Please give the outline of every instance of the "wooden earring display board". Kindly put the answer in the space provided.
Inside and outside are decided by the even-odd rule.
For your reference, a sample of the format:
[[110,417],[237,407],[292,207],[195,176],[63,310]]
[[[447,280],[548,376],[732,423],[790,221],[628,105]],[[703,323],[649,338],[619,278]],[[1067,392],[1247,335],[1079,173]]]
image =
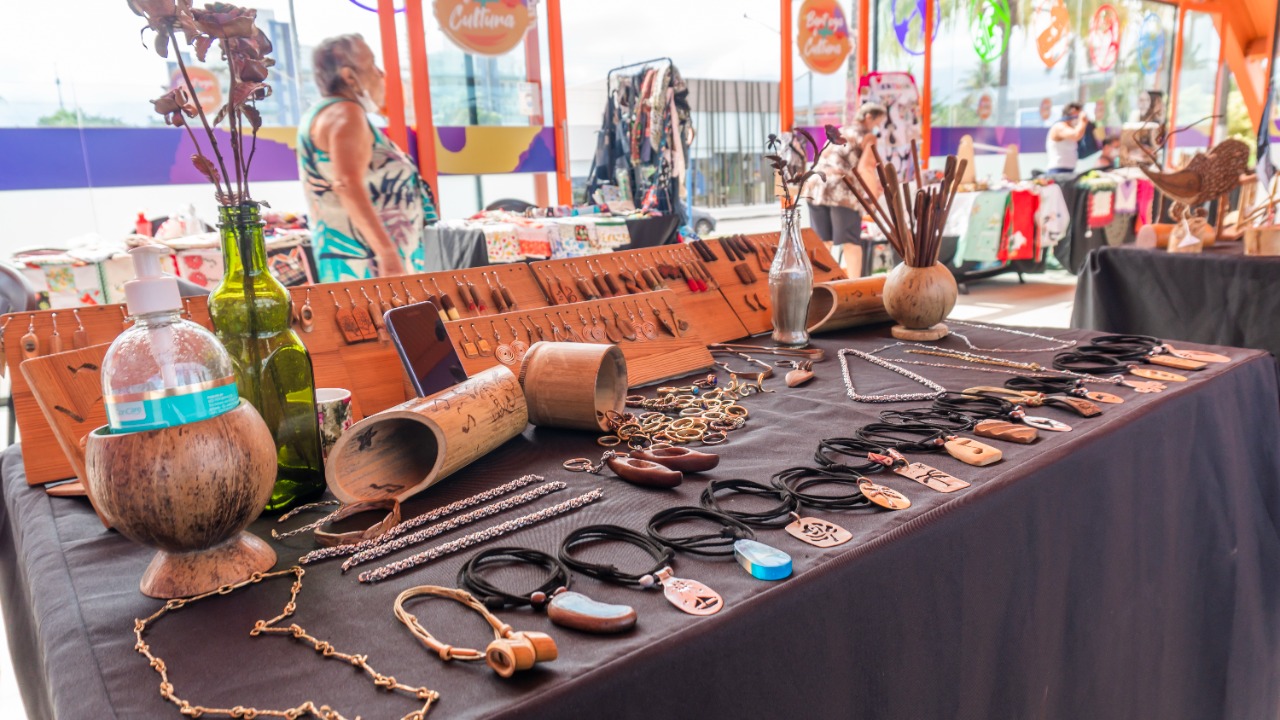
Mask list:
[[[724,240],[708,241],[708,245],[719,258],[715,261],[706,263],[719,284],[722,295],[750,336],[772,331],[771,302],[768,283],[769,267],[779,241],[780,232],[745,235],[747,253],[744,259],[735,259],[744,243],[740,240]],[[823,270],[814,264],[814,284],[832,280],[846,279],[846,275],[822,242],[811,229],[803,229],[802,238],[809,256],[829,269]],[[733,244],[733,252],[726,248],[726,242]]]
[[[587,291],[603,300],[612,297],[626,298],[630,294],[623,277],[632,278],[638,291],[650,291],[653,283],[675,293],[688,316],[687,320],[697,328],[706,342],[724,342],[744,337],[749,334],[719,290],[717,276],[688,245],[676,244],[575,258],[533,262],[534,273],[549,298],[560,304],[561,298],[580,302],[588,299]],[[687,277],[706,284],[706,290],[693,290]],[[674,269],[676,277],[662,277],[660,268]]]
[[[585,324],[589,338],[593,326],[603,331],[608,323],[618,326],[615,316],[636,326],[636,340],[624,340],[616,344],[626,359],[629,386],[635,387],[680,376],[710,367],[713,362],[700,327],[688,313],[677,293],[663,290],[513,312],[477,320],[467,319],[446,323],[447,331],[465,371],[470,376],[503,363],[518,373],[520,364],[513,355],[498,349],[517,339],[529,345],[539,341],[611,342],[606,336],[596,340],[582,338]],[[681,335],[675,337],[653,318],[655,311]],[[655,339],[647,339],[640,329],[646,321],[654,324]],[[509,363],[500,362],[499,355],[509,359]],[[683,330],[678,325],[682,322],[689,326]],[[566,329],[566,324],[572,331],[572,337]]]

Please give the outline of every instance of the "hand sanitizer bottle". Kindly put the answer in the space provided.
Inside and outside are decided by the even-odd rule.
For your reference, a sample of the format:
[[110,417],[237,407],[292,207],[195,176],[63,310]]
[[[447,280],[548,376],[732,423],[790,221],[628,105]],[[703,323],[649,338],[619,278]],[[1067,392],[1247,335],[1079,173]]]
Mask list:
[[234,409],[240,400],[230,357],[216,337],[202,326],[181,317],[182,303],[176,278],[163,274],[160,260],[171,251],[160,245],[147,245],[130,250],[136,277],[124,285],[128,311],[135,324],[117,337],[108,350],[102,368],[103,395],[110,431],[127,432],[159,429],[204,420]]

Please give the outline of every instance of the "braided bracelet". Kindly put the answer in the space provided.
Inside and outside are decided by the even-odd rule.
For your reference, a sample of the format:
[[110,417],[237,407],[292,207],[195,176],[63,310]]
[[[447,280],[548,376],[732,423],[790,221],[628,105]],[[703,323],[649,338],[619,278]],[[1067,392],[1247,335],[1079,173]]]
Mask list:
[[447,555],[495,538],[545,521],[578,509],[603,498],[603,491],[598,488],[574,498],[515,519],[476,532],[373,570],[361,573],[358,580],[363,583],[376,583],[423,564],[429,563]]
[[[485,606],[464,590],[425,585],[409,588],[398,595],[394,604],[394,615],[408,628],[409,632],[444,661],[456,660],[469,661],[483,660],[502,678],[511,678],[516,671],[530,669],[538,662],[554,661],[558,656],[558,649],[553,639],[544,633],[527,631],[515,631],[488,611]],[[474,649],[453,647],[437,640],[404,605],[407,600],[425,595],[440,597],[456,601],[479,613],[493,629],[495,638],[483,652]]]
[[[488,501],[519,489],[544,478],[537,475],[527,475],[502,485],[420,515],[400,523],[380,537],[372,539],[353,545],[325,548],[310,552],[303,556],[299,562],[305,565],[325,559],[353,554],[376,546],[424,524],[436,521],[465,509]],[[322,518],[315,526],[323,523],[326,518]],[[279,536],[283,537],[291,533],[284,533]]]

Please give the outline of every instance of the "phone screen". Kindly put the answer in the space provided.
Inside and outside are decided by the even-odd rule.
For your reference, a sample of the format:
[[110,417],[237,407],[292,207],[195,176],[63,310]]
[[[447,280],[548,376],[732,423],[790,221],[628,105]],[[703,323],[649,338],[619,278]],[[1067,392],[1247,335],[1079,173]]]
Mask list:
[[389,333],[419,397],[431,395],[453,386],[467,379],[456,350],[447,333],[436,306],[428,301],[387,310],[384,317]]

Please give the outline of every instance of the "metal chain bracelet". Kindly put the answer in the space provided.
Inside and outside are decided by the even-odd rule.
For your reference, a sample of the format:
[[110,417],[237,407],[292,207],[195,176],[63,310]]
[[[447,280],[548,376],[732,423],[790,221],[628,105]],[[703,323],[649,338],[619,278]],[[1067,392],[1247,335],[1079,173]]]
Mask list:
[[392,677],[380,674],[368,664],[366,655],[339,652],[330,642],[319,640],[295,623],[282,627],[277,625],[295,613],[305,569],[295,566],[288,569],[265,573],[255,573],[246,580],[188,598],[168,600],[160,610],[145,619],[134,619],[134,630],[136,641],[134,648],[160,676],[160,694],[163,699],[177,706],[181,714],[187,717],[218,716],[241,718],[277,717],[292,720],[308,716],[329,720],[347,720],[329,705],[318,705],[309,700],[287,710],[261,709],[239,705],[229,708],[216,708],[196,705],[179,697],[169,678],[165,661],[154,654],[143,638],[147,630],[164,615],[214,595],[227,595],[237,590],[266,580],[289,575],[295,576],[290,599],[280,614],[268,620],[257,620],[249,636],[274,635],[290,637],[307,644],[324,658],[332,658],[351,665],[365,672],[377,688],[404,693],[424,703],[420,709],[403,716],[400,720],[424,720],[433,703],[439,699],[439,693],[426,687],[408,686]]
[[323,548],[307,553],[298,562],[305,565],[329,558],[351,555],[376,547],[412,529],[448,516],[467,508],[483,503],[514,491],[545,478],[537,475],[525,475],[515,480],[404,521],[393,527],[380,537],[374,538],[352,545]]
[[357,565],[398,551],[484,518],[492,516],[531,502],[553,492],[564,489],[568,486],[562,481],[553,481],[536,487],[519,495],[479,508],[470,512],[376,546],[353,555],[342,564],[341,568],[344,573]]
[[597,488],[571,499],[510,521],[499,524],[443,544],[409,557],[360,574],[359,579],[361,583],[376,583],[423,564],[429,563],[444,556],[576,510],[603,498],[603,490]]
[[[933,400],[946,391],[944,387],[922,376],[867,353],[847,348],[837,351],[847,395],[852,401],[870,403],[882,403]],[[873,395],[862,395],[857,392],[852,380],[846,356],[852,355],[880,367],[890,370],[930,389],[929,393],[916,393]]]

